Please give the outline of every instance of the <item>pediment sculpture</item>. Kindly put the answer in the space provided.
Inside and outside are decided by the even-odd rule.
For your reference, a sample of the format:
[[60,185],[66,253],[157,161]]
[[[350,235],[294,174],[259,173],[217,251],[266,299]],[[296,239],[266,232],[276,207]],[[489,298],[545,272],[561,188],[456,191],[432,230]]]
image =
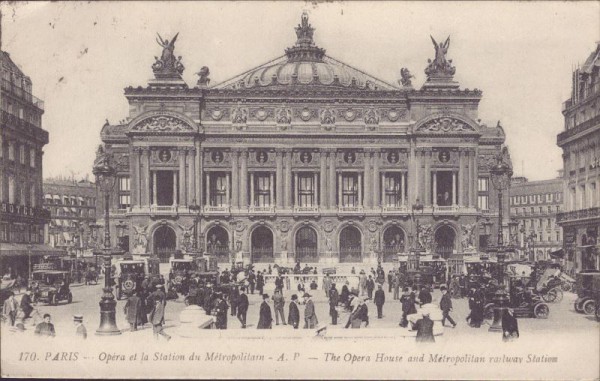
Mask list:
[[290,124],[292,119],[292,114],[291,109],[287,108],[281,108],[277,110],[276,115],[276,119],[278,124]]
[[416,131],[423,132],[440,132],[444,133],[459,132],[470,132],[475,131],[474,127],[460,120],[450,117],[439,117],[426,122],[419,127]]
[[164,132],[193,132],[194,128],[187,123],[180,119],[170,116],[160,115],[147,118],[136,124],[132,127],[131,131],[141,131]]
[[430,36],[434,46],[435,50],[435,60],[428,59],[429,66],[424,70],[428,77],[452,77],[455,73],[456,68],[452,66],[452,60],[448,60],[446,57],[450,43],[450,39],[449,35],[444,43],[437,43],[435,39],[431,36]]
[[248,112],[246,108],[236,107],[232,109],[231,116],[232,123],[237,124],[245,124],[247,121],[248,116]]
[[336,119],[333,111],[326,109],[321,111],[320,120],[322,125],[330,125],[335,124]]
[[378,124],[380,119],[379,114],[376,109],[370,109],[366,111],[365,115],[364,120],[367,125],[374,125]]
[[185,69],[181,61],[181,56],[176,58],[174,54],[174,48],[179,32],[169,41],[168,39],[163,39],[157,32],[157,42],[163,49],[160,58],[155,56],[155,63],[151,66],[157,78],[179,78]]

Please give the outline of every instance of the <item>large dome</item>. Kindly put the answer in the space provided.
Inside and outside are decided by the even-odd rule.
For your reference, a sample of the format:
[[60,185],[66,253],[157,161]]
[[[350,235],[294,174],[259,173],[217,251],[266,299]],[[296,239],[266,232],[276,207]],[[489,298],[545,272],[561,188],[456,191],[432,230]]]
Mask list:
[[325,55],[325,50],[315,46],[312,38],[314,30],[308,22],[308,17],[305,12],[302,16],[301,24],[296,27],[296,32],[298,39],[294,46],[286,49],[285,55],[215,86],[215,88],[226,89],[237,89],[261,87],[273,87],[278,88],[292,86],[318,86],[352,88],[374,90],[393,90],[395,87],[383,81],[373,77],[357,69]]

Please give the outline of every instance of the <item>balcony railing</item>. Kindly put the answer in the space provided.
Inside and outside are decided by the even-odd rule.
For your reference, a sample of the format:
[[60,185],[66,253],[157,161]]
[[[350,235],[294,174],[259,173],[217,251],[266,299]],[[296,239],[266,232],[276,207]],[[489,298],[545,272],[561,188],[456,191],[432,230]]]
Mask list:
[[382,213],[386,214],[407,213],[409,208],[405,205],[385,205],[381,207]]
[[600,207],[591,208],[566,212],[558,213],[556,217],[557,222],[563,222],[573,220],[588,219],[600,217]]
[[228,205],[212,206],[214,205],[206,205],[204,208],[204,213],[211,214],[229,214],[230,212],[230,206]]
[[363,206],[346,206],[342,205],[338,207],[338,212],[341,213],[362,213],[363,211]]
[[557,136],[557,143],[560,145],[562,141],[574,135],[584,131],[600,123],[600,114],[586,121],[581,123],[575,127],[562,132]]
[[30,93],[26,91],[22,88],[17,86],[6,79],[2,79],[2,90],[7,91],[16,96],[26,101],[31,103],[37,107],[41,110],[44,110],[44,102],[40,99],[34,96]]
[[249,211],[249,213],[260,214],[274,214],[275,212],[275,206],[250,206]]
[[319,213],[319,207],[317,206],[295,206],[294,209],[294,213],[299,214],[310,214]]

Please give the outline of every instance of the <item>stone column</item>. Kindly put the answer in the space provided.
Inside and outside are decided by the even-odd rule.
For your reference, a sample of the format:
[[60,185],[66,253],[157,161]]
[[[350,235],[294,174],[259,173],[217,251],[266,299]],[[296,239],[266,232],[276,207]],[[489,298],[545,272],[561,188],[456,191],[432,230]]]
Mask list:
[[299,205],[298,200],[299,202],[299,197],[298,193],[299,189],[298,184],[298,174],[296,171],[294,174],[294,183],[293,187],[294,201],[294,206],[296,207]]
[[238,164],[239,150],[234,148],[231,152],[231,205],[234,210],[239,209],[239,169]]
[[206,175],[206,188],[205,192],[206,196],[205,204],[206,206],[210,206],[210,172],[207,172]]
[[413,185],[407,187],[407,200],[409,205],[413,204],[416,198],[416,192],[417,188],[416,183],[416,157],[414,143],[412,140],[411,142],[408,165],[408,178]]
[[145,157],[144,170],[144,176],[143,199],[143,205],[147,206],[153,204],[153,200],[151,200],[150,195],[150,155],[151,153],[149,148],[144,148],[143,151]]
[[457,205],[457,194],[456,181],[457,173],[458,172],[454,171],[452,173],[452,205],[455,206]]
[[364,200],[361,198],[362,190],[360,185],[361,181],[361,176],[359,173],[359,205],[362,205],[366,209],[371,209],[371,203],[370,201],[371,197],[371,191],[370,187],[371,183],[368,179],[368,174],[371,173],[371,149],[366,149],[364,153],[364,172],[363,170],[365,180],[364,185]]
[[270,172],[269,175],[269,181],[270,179],[269,187],[270,195],[269,206],[274,206],[274,186],[273,181],[274,179],[273,172]]
[[[138,205],[139,199],[138,195],[139,189],[139,156],[137,148],[130,148],[129,163],[130,182],[131,206]],[[36,185],[32,183],[32,191],[35,191]],[[2,195],[2,190],[0,190],[0,195]],[[33,204],[34,205],[30,205],[34,207],[37,205]]]
[[153,181],[153,188],[151,204],[153,205],[157,205],[157,178],[156,171],[152,171]]
[[285,187],[284,191],[285,197],[285,209],[292,209],[292,197],[291,192],[292,184],[292,149],[285,149]]
[[185,193],[186,188],[185,183],[186,185],[186,175],[185,171],[187,158],[187,149],[181,147],[178,152],[179,160],[179,184],[178,188],[179,198],[179,203],[174,203],[176,204],[187,205],[186,198],[186,191]]
[[459,161],[458,182],[458,205],[460,206],[464,206],[464,194],[463,196],[464,190],[464,166],[463,159],[464,153],[462,149],[459,149],[458,156],[459,154]]
[[241,154],[240,178],[240,190],[239,188],[240,196],[240,209],[246,209],[248,206],[248,174],[247,165],[248,155],[248,151],[242,151]]
[[435,194],[432,198],[431,193],[433,193],[431,183],[432,179],[431,170],[431,165],[433,152],[429,149],[424,152],[425,169],[424,172],[424,191],[423,189],[424,199],[422,203],[424,205],[435,204],[431,200],[435,198]]
[[230,175],[229,173],[226,173],[226,194],[225,201],[227,206],[230,206],[231,204],[230,196],[231,194]]
[[358,175],[358,206],[363,206],[363,196],[362,187],[363,189],[362,182],[362,175],[360,172]]
[[250,207],[254,207],[255,205],[255,200],[254,183],[255,185],[254,178],[254,174],[252,171],[250,174]]
[[470,151],[470,187],[469,191],[470,197],[470,207],[475,207],[477,204],[477,174],[476,161],[477,163],[476,155],[476,151]]
[[437,206],[437,196],[438,192],[437,187],[437,171],[433,171],[433,183],[432,194],[433,192],[432,201],[432,205]]
[[311,206],[318,206],[320,200],[318,200],[319,195],[318,194],[318,189],[317,184],[318,176],[316,172],[314,173],[313,174],[313,201],[314,201]]
[[379,180],[378,180],[381,184],[379,195],[380,205],[383,207],[388,206],[386,201],[385,194],[386,184],[385,180],[386,172],[381,172],[379,175]]
[[338,182],[337,180],[338,188],[337,186],[338,192],[338,207],[343,206],[344,206],[343,202],[342,185],[342,173],[340,172],[337,177],[338,177]]
[[204,188],[203,189],[204,181],[203,161],[204,153],[203,148],[200,147],[200,142],[197,142],[197,146],[196,165],[197,171],[194,175],[196,182],[196,195],[197,205],[202,206],[203,202]]
[[407,200],[406,183],[406,175],[408,175],[404,172],[402,172],[401,175],[401,204],[404,205],[405,205]]
[[190,157],[188,161],[188,177],[187,175],[188,183],[188,206],[193,200],[197,200],[196,195],[196,188],[195,190],[196,182],[196,175],[195,171],[196,165],[196,152],[197,152],[195,148],[191,148],[189,152],[190,153]]
[[327,190],[328,192],[327,177],[327,162],[328,158],[327,157],[328,153],[324,149],[320,149],[320,174],[319,189],[320,193],[319,202],[321,209],[327,209],[328,205],[328,196]]
[[176,171],[173,171],[173,204],[175,207],[178,203],[177,200],[178,190],[178,186],[177,182],[178,174]]
[[276,205],[278,209],[283,209],[283,159],[282,154],[283,156],[283,151],[277,148],[276,153],[276,174],[275,178],[276,186],[276,190],[275,194],[276,200]]
[[[329,192],[329,208],[332,209],[336,208],[337,203],[336,202],[336,187],[337,189],[336,180],[336,153],[334,149],[330,149],[329,152],[329,180],[328,184]],[[339,185],[340,191],[342,186],[341,181]],[[341,197],[339,202],[341,206]]]
[[373,196],[372,205],[373,209],[377,209],[381,206],[380,191],[380,186],[381,182],[379,169],[380,157],[380,150],[378,149],[374,151],[373,164],[373,193],[372,191]]

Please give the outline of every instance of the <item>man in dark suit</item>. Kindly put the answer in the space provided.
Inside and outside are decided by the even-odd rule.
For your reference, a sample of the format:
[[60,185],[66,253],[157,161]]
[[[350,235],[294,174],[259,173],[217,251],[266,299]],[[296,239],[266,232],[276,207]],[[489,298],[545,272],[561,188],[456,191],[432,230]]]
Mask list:
[[260,311],[259,320],[257,327],[257,329],[272,329],[272,315],[271,308],[268,303],[269,298],[269,294],[263,294],[263,301],[260,307]]
[[385,294],[381,284],[378,285],[378,289],[379,290],[375,291],[374,300],[374,304],[376,305],[377,309],[377,313],[378,319],[382,319],[382,312],[383,306],[385,302]]
[[432,296],[427,287],[423,285],[420,292],[418,297],[420,306],[423,306],[424,304],[428,304],[432,302]]
[[419,342],[435,342],[433,334],[433,322],[430,318],[428,312],[423,313],[423,318],[416,321],[415,326],[417,330],[416,341]]
[[335,283],[332,283],[329,292],[330,315],[332,319],[332,325],[337,325],[338,312],[337,312],[336,308],[339,302],[339,294],[336,287]]
[[243,287],[240,289],[240,293],[237,304],[237,317],[242,325],[242,328],[246,328],[246,316],[249,304],[248,297],[246,294],[246,289],[247,288]]
[[454,321],[450,316],[449,313],[452,309],[452,301],[447,289],[444,285],[440,289],[442,293],[442,297],[440,303],[440,308],[443,314],[442,321],[442,326],[444,326],[446,319],[451,323],[453,328],[456,327],[456,323]]
[[298,306],[298,297],[295,293],[291,297],[291,301],[289,305],[288,320],[288,324],[293,326],[295,328],[293,329],[298,329],[299,325],[300,318],[300,314]]

